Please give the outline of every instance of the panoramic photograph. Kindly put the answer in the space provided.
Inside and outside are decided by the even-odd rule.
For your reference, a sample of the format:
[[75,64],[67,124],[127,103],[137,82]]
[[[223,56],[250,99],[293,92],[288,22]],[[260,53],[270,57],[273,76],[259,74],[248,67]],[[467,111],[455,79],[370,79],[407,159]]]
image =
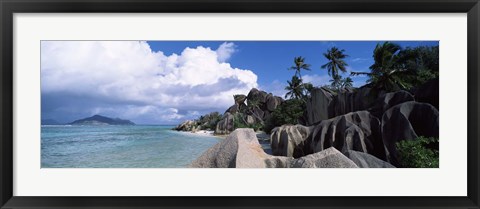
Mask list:
[[250,41],[221,40],[217,41],[41,41],[41,168],[439,168],[439,41],[408,41],[385,40],[373,41]]

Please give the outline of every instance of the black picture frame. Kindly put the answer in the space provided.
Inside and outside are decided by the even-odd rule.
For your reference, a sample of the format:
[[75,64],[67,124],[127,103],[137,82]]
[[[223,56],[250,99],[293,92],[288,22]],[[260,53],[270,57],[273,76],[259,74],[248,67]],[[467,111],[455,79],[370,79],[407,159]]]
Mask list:
[[[229,0],[103,0],[0,0],[1,22],[0,44],[1,48],[0,62],[1,66],[0,112],[2,124],[0,131],[0,202],[1,208],[479,208],[479,151],[478,134],[480,130],[478,126],[479,76],[479,20],[480,6],[478,0],[341,0]],[[18,13],[158,13],[200,13],[205,12],[220,13],[257,13],[261,12],[270,13],[372,13],[468,13],[468,144],[468,195],[464,197],[348,197],[31,197],[13,196],[13,122],[13,63],[13,14]]]

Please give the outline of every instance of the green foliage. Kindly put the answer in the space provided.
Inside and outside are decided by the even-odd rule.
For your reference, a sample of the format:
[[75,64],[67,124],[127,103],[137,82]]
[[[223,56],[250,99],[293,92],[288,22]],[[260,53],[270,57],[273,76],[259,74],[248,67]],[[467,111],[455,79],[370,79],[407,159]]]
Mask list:
[[234,114],[234,129],[241,128],[251,128],[255,130],[255,131],[262,130],[263,130],[263,124],[259,123],[249,124],[247,124],[245,120],[246,114],[238,112]]
[[344,53],[345,51],[346,50],[341,50],[336,47],[331,47],[333,48],[326,50],[328,51],[322,55],[329,60],[329,62],[321,66],[322,69],[327,69],[328,71],[328,75],[331,75],[333,79],[337,76],[339,75],[339,71],[344,72],[346,72],[346,66],[349,66],[348,65],[343,59],[349,56]]
[[343,88],[352,87],[353,85],[353,79],[352,81],[351,77],[347,77],[344,79],[342,79],[342,83],[341,87]]
[[297,99],[291,99],[285,101],[275,109],[265,123],[265,129],[264,127],[265,132],[270,133],[273,128],[286,124],[297,124],[299,119],[303,116],[305,105],[304,101]]
[[365,75],[369,76],[368,84],[372,89],[374,95],[377,92],[384,91],[391,92],[399,90],[408,90],[415,86],[420,85],[431,79],[438,77],[439,65],[439,55],[438,46],[429,47],[423,46],[403,49],[397,44],[389,42],[385,42],[377,45],[373,52],[374,64],[370,66],[370,72],[351,72],[352,76],[361,75]]
[[288,85],[288,86],[285,87],[285,90],[287,90],[287,92],[285,96],[285,98],[296,99],[300,99],[304,97],[304,87],[302,79],[295,75],[294,74],[291,81],[287,81]]
[[201,116],[196,120],[195,121],[195,126],[201,126],[202,129],[207,130],[213,130],[216,128],[216,124],[222,119],[222,114],[221,114],[218,112],[213,112],[205,115]]
[[420,85],[431,79],[438,77],[439,73],[439,50],[438,46],[430,46],[432,47],[424,46],[419,47],[411,48],[410,47],[403,50],[399,53],[399,65],[403,68],[416,74],[408,81],[415,84]]
[[427,138],[421,136],[414,140],[404,140],[396,143],[396,147],[399,155],[400,163],[402,167],[411,168],[439,168],[439,152],[438,148],[439,144],[439,138]]
[[289,68],[287,69],[291,70],[295,70],[295,76],[297,76],[301,78],[301,70],[305,70],[310,71],[310,66],[312,66],[306,63],[305,62],[305,58],[300,56],[294,58],[294,66],[292,66]]

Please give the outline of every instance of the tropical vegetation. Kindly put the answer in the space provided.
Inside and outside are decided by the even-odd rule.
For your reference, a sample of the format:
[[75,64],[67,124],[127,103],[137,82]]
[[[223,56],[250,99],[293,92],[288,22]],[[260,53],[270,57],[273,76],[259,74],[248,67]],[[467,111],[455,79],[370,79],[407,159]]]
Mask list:
[[399,154],[400,162],[402,167],[411,168],[439,168],[439,138],[427,138],[421,136],[413,140],[403,140],[396,143],[396,147]]

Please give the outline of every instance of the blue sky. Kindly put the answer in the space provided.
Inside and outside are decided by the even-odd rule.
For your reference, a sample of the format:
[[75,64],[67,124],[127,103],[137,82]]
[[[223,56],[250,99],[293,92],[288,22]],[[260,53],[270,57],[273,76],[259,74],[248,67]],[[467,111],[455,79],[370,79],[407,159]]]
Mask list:
[[[276,80],[284,83],[292,78],[293,72],[285,69],[293,65],[293,58],[297,56],[301,56],[306,58],[306,62],[311,65],[311,71],[303,71],[302,75],[321,76],[328,76],[327,71],[320,66],[328,62],[323,53],[333,46],[344,50],[349,57],[345,59],[349,66],[348,69],[354,71],[363,71],[368,72],[370,67],[373,63],[372,54],[376,44],[384,41],[183,41],[179,42],[175,41],[164,42],[160,41],[158,42],[148,42],[154,51],[163,51],[166,55],[174,53],[179,54],[187,47],[203,46],[215,49],[224,42],[233,42],[236,46],[236,51],[228,61],[233,66],[254,71],[258,76],[258,81],[261,86],[271,86],[272,82]],[[393,41],[403,47],[430,46],[438,46],[438,41]],[[364,85],[367,77],[352,77],[354,81],[354,86],[358,87]],[[348,72],[341,75],[348,76]]]
[[[132,41],[42,41],[42,63],[41,68],[42,90],[42,119],[54,119],[61,122],[67,122],[97,114],[128,119],[140,124],[174,124],[213,111],[224,112],[233,102],[233,94],[247,94],[250,89],[255,87],[283,97],[286,81],[290,79],[295,72],[286,69],[293,65],[293,58],[297,56],[305,57],[312,70],[301,72],[305,81],[318,85],[328,84],[329,77],[326,70],[319,67],[327,62],[323,55],[326,50],[334,46],[345,50],[349,71],[369,71],[369,66],[373,64],[372,53],[378,41],[226,41]],[[437,41],[394,41],[403,47],[428,46],[438,45]],[[365,84],[366,77],[353,77],[355,87]]]

